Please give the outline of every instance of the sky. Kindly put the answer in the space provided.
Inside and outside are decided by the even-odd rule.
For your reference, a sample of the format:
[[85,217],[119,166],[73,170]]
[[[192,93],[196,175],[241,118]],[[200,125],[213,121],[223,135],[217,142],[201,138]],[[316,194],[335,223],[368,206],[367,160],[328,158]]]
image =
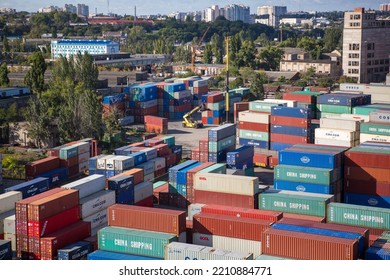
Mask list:
[[109,12],[121,15],[134,15],[134,6],[137,6],[137,15],[146,15],[167,14],[177,11],[183,12],[196,11],[201,11],[212,5],[224,6],[230,4],[242,4],[250,7],[251,14],[256,13],[257,6],[276,5],[287,6],[287,11],[345,11],[352,10],[356,7],[361,7],[375,9],[379,9],[379,5],[383,3],[390,3],[390,0],[297,0],[232,0],[228,1],[192,0],[103,0],[80,0],[74,1],[70,0],[66,1],[60,0],[41,0],[37,1],[33,0],[0,0],[0,7],[13,8],[19,11],[37,12],[38,9],[52,5],[62,7],[66,4],[71,4],[76,5],[79,3],[85,4],[89,6],[90,13],[95,13],[95,8],[100,13],[107,14]]

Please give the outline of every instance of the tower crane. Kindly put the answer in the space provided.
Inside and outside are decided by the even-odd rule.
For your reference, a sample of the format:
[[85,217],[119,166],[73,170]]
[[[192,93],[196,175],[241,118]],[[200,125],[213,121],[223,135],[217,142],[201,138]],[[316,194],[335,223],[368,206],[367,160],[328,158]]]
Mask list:
[[200,47],[203,41],[211,26],[208,26],[204,33],[203,33],[201,38],[198,43],[198,44],[192,46],[191,49],[192,59],[191,63],[193,73],[195,71],[195,67],[196,51],[199,50]]

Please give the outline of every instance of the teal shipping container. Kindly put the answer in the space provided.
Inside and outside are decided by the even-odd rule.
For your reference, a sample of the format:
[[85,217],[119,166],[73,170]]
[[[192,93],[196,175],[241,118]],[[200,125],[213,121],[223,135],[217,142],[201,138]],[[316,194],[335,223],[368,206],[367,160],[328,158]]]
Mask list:
[[213,173],[226,174],[226,164],[218,163],[216,163],[198,172],[199,173]]
[[242,138],[256,140],[264,141],[268,142],[269,140],[269,133],[250,130],[244,130],[240,129],[239,132],[239,137]]
[[274,176],[275,180],[281,180],[299,182],[327,185],[328,185],[340,179],[342,174],[342,169],[340,168],[330,169],[310,167],[306,167],[290,165],[277,165],[274,170]]
[[236,137],[237,136],[233,135],[216,142],[212,141],[209,141],[209,152],[213,152],[215,153],[223,150],[229,147],[234,146],[235,146],[235,141]]

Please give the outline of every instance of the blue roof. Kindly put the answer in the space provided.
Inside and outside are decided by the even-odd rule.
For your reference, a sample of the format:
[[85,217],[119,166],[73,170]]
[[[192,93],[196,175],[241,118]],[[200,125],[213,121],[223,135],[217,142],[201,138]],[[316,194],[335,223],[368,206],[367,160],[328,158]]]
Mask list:
[[58,41],[54,41],[53,43],[57,42],[57,44],[76,44],[89,45],[93,45],[100,44],[104,45],[112,43],[119,44],[110,40],[56,40]]

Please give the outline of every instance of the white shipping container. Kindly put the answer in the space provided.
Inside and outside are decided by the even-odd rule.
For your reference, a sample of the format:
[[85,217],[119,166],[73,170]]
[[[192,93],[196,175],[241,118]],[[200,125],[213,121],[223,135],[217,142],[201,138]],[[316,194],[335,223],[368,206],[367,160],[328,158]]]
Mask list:
[[164,247],[164,259],[167,260],[253,260],[253,254],[237,252],[233,252],[228,250],[198,245],[188,244],[176,242],[171,242]]
[[154,171],[154,162],[149,161],[147,162],[146,162],[136,166],[136,168],[140,168],[143,169],[144,173],[144,175],[154,173],[155,169]]
[[0,214],[0,234],[3,234],[4,232],[4,225],[5,219],[13,215],[15,215],[15,209],[8,211],[4,213]]
[[166,163],[165,158],[161,157],[157,157],[157,158],[150,160],[150,161],[154,163],[154,169],[155,171],[163,169],[166,167]]
[[78,160],[79,164],[81,162],[85,162],[89,160],[90,156],[90,152],[88,150],[88,152],[81,154],[78,155]]
[[208,234],[194,233],[193,236],[193,244],[200,245],[228,250],[236,252],[239,252],[247,254],[253,254],[253,259],[262,254],[261,253],[261,242],[257,241],[242,239],[212,235]]
[[359,140],[354,141],[343,141],[339,140],[329,139],[317,138],[316,136],[315,140],[315,144],[322,145],[327,145],[345,147],[354,147],[356,142],[359,142]]
[[110,206],[116,203],[115,196],[115,191],[111,190],[103,190],[98,192],[84,198],[80,200],[80,205],[81,219],[82,219],[109,207]]
[[9,233],[5,233],[4,236],[4,240],[6,240],[11,241],[11,245],[12,251],[16,252],[16,235],[14,234]]
[[88,170],[89,170],[89,161],[85,161],[87,162],[79,162],[79,173],[83,173]]
[[284,104],[284,106],[291,107],[297,107],[297,103],[299,102],[292,100],[288,100],[272,99],[264,99],[263,101],[265,102],[279,104]]
[[90,144],[87,142],[80,142],[76,143],[70,146],[75,147],[77,147],[78,151],[78,154],[89,153],[90,151]]
[[327,139],[345,141],[354,141],[359,139],[359,132],[350,130],[343,129],[323,128],[316,128],[315,131],[315,136],[316,138]]
[[369,120],[369,116],[365,115],[353,114],[341,114],[338,116],[344,119],[358,120],[359,121],[362,123],[363,122],[368,122]]
[[95,174],[78,180],[68,184],[62,186],[61,188],[78,190],[79,192],[79,199],[81,199],[98,192],[105,189],[106,187],[106,179],[104,175]]
[[152,107],[158,106],[158,104],[157,99],[152,100],[143,102],[139,102],[140,108],[144,109]]
[[107,161],[109,159],[117,156],[113,155],[107,155],[102,157],[101,157],[97,159],[97,169],[107,170],[106,169],[106,159]]
[[134,157],[124,156],[116,156],[116,157],[114,161],[114,169],[122,171],[130,169],[130,168],[134,167]]
[[371,93],[371,102],[372,104],[377,103],[381,103],[390,104],[390,94],[386,93]]
[[121,126],[127,126],[133,124],[135,121],[134,116],[125,116],[125,117],[118,119],[118,124]]
[[157,158],[158,153],[156,148],[146,148],[141,151],[146,153],[147,161],[149,161],[153,159]]
[[0,195],[0,214],[10,211],[15,209],[15,202],[16,202],[22,199],[22,192],[18,191],[9,191],[11,192],[7,192]]
[[120,156],[114,155],[113,157],[107,158],[106,157],[105,164],[106,170],[115,170],[115,160]]
[[193,215],[200,213],[203,206],[207,205],[206,204],[198,203],[193,203],[188,206],[188,219],[191,220],[193,219]]
[[373,142],[390,143],[390,136],[381,135],[369,134],[361,133],[360,136],[360,143],[371,141]]
[[320,121],[320,128],[336,129],[347,130],[356,131],[360,131],[360,125],[361,121],[357,120],[345,119],[341,117],[330,117],[328,118],[321,118]]
[[184,98],[189,97],[192,95],[190,90],[181,90],[183,91],[174,92],[174,98],[176,99],[180,99]]
[[208,86],[208,81],[206,80],[197,80],[193,82],[193,87],[201,87]]
[[6,217],[4,220],[4,233],[15,234],[16,234],[15,224],[16,222],[16,216],[14,215],[13,215]]
[[143,182],[134,186],[134,203],[136,203],[153,195],[153,183],[151,182]]
[[245,171],[241,169],[233,169],[227,168],[226,170],[226,174],[229,175],[234,175],[245,176]]
[[259,185],[259,181],[258,177],[241,176],[233,175],[222,174],[206,173],[199,173],[194,175],[194,189],[199,190],[218,192],[234,194],[245,195],[253,195],[259,192],[258,185]]
[[90,222],[91,224],[91,229],[94,228],[104,225],[107,225],[108,221],[108,213],[107,209],[104,209],[100,211],[82,219],[83,221]]
[[239,114],[238,121],[249,122],[260,123],[265,124],[269,124],[270,122],[270,114],[257,112],[243,111],[241,112],[239,112]]
[[[369,118],[371,122],[375,122],[379,123],[390,124],[390,111],[380,110],[376,110],[378,111],[374,111],[370,112]],[[390,97],[390,94],[388,94],[389,95]]]
[[147,174],[144,175],[144,180],[145,182],[150,181],[152,181],[154,178],[154,171],[153,173]]

